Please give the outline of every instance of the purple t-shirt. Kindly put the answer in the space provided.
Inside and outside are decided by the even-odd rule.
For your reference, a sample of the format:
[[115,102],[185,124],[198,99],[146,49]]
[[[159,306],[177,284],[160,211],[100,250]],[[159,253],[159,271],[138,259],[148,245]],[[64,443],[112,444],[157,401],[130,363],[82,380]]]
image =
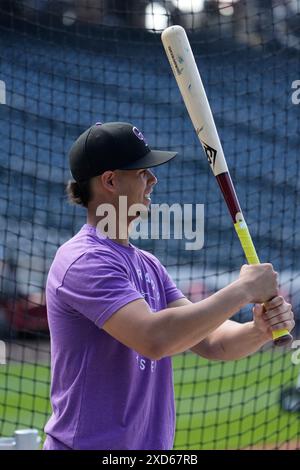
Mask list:
[[144,449],[148,450],[171,449],[173,445],[175,426],[175,417],[172,363],[169,357],[154,361],[142,356],[119,342],[102,329],[103,324],[117,311],[128,303],[137,299],[144,298],[153,312],[166,308],[169,303],[184,296],[170,278],[166,270],[154,256],[133,246],[124,246],[100,236],[94,227],[86,224],[74,237],[59,248],[49,272],[46,291],[48,317],[51,336],[52,381],[51,390],[52,415],[45,428],[47,436],[44,449]]

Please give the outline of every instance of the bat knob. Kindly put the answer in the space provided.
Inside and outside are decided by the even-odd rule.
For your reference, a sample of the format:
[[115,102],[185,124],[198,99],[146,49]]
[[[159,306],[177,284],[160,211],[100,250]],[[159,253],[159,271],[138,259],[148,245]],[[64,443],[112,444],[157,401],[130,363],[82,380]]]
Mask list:
[[285,347],[289,346],[292,342],[293,340],[293,336],[289,333],[277,338],[273,341],[273,342],[276,347]]

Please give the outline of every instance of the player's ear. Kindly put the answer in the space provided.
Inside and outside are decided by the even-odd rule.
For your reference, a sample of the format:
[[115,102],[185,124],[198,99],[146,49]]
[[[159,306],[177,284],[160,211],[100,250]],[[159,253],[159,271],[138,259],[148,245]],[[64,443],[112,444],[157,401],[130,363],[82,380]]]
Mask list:
[[115,180],[115,176],[116,178],[115,172],[110,170],[105,172],[99,176],[100,181],[101,181],[103,187],[107,190],[111,191],[114,189],[116,181]]

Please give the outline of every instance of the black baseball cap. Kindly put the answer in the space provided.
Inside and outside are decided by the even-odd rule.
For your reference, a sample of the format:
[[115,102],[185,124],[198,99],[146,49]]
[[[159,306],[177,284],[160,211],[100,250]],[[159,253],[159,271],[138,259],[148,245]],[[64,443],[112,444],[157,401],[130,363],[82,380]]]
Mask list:
[[101,174],[108,170],[125,169],[138,169],[154,167],[165,163],[176,156],[178,152],[172,152],[156,150],[152,150],[149,146],[140,130],[136,127],[129,123],[123,122],[109,122],[103,124],[97,123],[81,134],[71,147],[69,154],[69,160],[71,173],[76,182],[81,182],[86,181],[93,177]]

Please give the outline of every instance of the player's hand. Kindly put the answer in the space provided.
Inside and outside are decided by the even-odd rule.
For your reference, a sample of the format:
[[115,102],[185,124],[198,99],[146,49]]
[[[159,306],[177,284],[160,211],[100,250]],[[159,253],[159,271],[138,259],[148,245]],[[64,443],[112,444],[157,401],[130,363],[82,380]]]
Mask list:
[[250,265],[243,265],[241,269],[239,279],[243,284],[249,303],[262,303],[277,296],[278,294],[278,273],[274,271],[272,264],[268,263],[262,263],[264,264]]
[[291,304],[285,301],[285,299],[281,296],[276,296],[271,300],[263,304],[265,305],[257,304],[253,307],[253,314],[254,324],[258,330],[265,334],[267,339],[272,339],[272,331],[283,329],[290,331],[294,328],[295,324],[294,317]]

